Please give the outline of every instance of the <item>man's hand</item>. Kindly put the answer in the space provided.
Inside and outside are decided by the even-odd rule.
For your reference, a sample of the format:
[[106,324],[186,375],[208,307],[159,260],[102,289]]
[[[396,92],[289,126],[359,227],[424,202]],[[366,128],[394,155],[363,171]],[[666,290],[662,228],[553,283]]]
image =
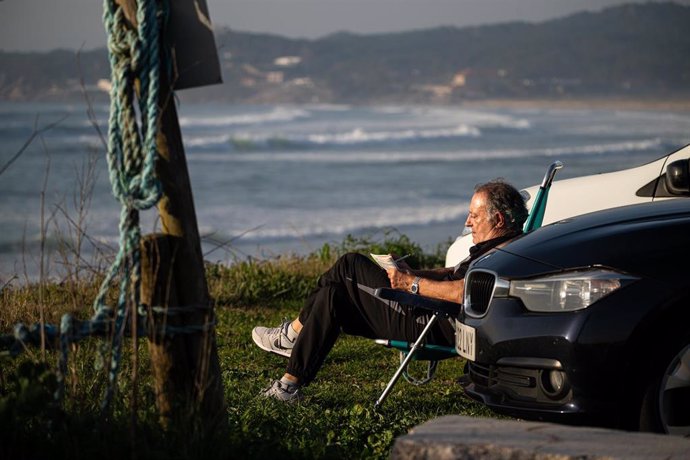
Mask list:
[[420,284],[421,295],[428,297],[435,298],[457,303],[461,303],[464,290],[464,279],[449,281],[437,281],[424,276],[420,272],[410,273],[406,273],[394,268],[386,270],[392,288],[409,292],[411,285],[414,280],[415,276],[422,276]]
[[390,253],[391,256],[400,270],[404,272],[408,272],[409,273],[412,269],[408,264],[406,260],[410,255],[411,254],[409,254],[405,256],[400,256],[394,253]]
[[387,270],[387,274],[389,278],[390,282],[392,288],[401,290],[408,291],[414,279],[414,276],[393,268]]

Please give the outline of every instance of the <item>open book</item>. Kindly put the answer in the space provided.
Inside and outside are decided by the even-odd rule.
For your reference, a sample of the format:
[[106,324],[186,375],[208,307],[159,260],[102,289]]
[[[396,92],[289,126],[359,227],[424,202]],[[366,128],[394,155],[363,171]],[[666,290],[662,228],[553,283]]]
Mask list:
[[[384,269],[386,270],[390,268],[394,268],[399,269],[399,267],[396,263],[396,260],[389,254],[382,255],[380,254],[376,254],[370,253],[371,256],[376,263]],[[407,257],[407,256],[396,259],[401,260]]]

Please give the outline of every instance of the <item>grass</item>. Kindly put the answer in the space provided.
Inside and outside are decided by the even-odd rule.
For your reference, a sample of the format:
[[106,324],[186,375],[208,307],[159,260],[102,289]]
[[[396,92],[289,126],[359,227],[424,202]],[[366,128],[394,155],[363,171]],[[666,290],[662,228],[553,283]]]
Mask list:
[[314,383],[305,389],[306,400],[295,407],[255,397],[259,391],[284,372],[285,359],[263,352],[251,343],[250,330],[257,324],[277,324],[283,316],[291,317],[297,310],[287,308],[274,310],[248,310],[226,309],[219,311],[222,321],[232,320],[233,328],[219,328],[218,341],[221,350],[221,362],[232,431],[239,434],[240,445],[254,446],[257,458],[274,451],[286,452],[290,457],[319,458],[323,457],[386,458],[395,437],[405,433],[414,426],[438,415],[486,413],[482,408],[464,398],[461,389],[455,381],[462,372],[463,361],[459,359],[446,361],[440,364],[437,377],[428,385],[417,388],[401,380],[378,412],[374,410],[373,404],[396,369],[398,362],[398,353],[361,338],[342,336],[332,351]]
[[[314,382],[305,389],[305,401],[290,405],[258,397],[259,391],[284,372],[286,359],[261,351],[251,341],[251,329],[257,325],[273,325],[298,313],[303,296],[311,289],[317,276],[344,251],[413,253],[417,266],[439,264],[442,252],[427,256],[404,236],[386,236],[383,244],[349,238],[337,247],[326,246],[312,255],[284,257],[268,261],[244,261],[231,266],[207,265],[208,286],[216,305],[217,322],[216,335],[227,409],[227,430],[202,435],[192,431],[162,430],[158,424],[148,350],[143,339],[139,345],[136,387],[132,383],[132,343],[128,339],[118,382],[118,394],[111,412],[106,417],[99,410],[106,379],[98,351],[103,342],[95,338],[82,341],[71,350],[65,398],[61,405],[54,402],[56,354],[48,351],[45,363],[37,350],[28,350],[17,358],[0,361],[0,458],[152,458],[267,458],[277,455],[283,458],[388,458],[394,439],[419,424],[444,414],[491,415],[484,407],[466,398],[457,382],[465,362],[459,358],[440,362],[435,380],[419,388],[400,380],[379,411],[373,405],[398,365],[398,352],[376,345],[370,340],[342,335]],[[38,300],[43,297],[46,319],[56,324],[61,314],[68,311],[82,318],[90,317],[90,306],[75,306],[73,287],[49,283],[40,297],[37,286],[5,288],[0,296],[0,329],[6,334],[16,321],[27,323],[38,320]],[[98,285],[95,279],[79,288],[83,297],[94,295]],[[422,372],[420,361],[413,370]]]

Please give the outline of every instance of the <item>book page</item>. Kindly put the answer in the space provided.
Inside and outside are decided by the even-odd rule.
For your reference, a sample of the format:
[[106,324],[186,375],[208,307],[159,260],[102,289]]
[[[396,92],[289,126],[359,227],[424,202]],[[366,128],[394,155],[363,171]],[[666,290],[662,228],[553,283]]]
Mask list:
[[383,255],[370,253],[371,256],[376,263],[384,269],[386,270],[390,268],[394,268],[398,269],[399,268],[396,263],[392,256],[388,254]]

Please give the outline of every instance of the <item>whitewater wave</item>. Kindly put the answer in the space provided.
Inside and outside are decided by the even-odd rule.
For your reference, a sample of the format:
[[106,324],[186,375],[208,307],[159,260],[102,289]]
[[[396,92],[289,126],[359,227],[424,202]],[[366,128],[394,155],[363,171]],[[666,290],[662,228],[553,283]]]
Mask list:
[[[206,235],[214,235],[215,239],[228,239],[236,237],[243,241],[260,242],[272,240],[307,238],[328,235],[341,235],[374,229],[409,226],[421,226],[452,222],[457,222],[459,229],[466,214],[468,206],[468,202],[431,203],[427,206],[387,207],[358,207],[319,209],[270,209],[258,207],[229,205],[225,206],[199,206],[198,221],[200,233]],[[91,228],[90,240],[106,247],[117,248],[119,241],[116,231],[117,221],[117,211],[104,215],[97,228]],[[39,249],[41,238],[39,233],[31,232],[16,240],[11,238],[0,240],[0,253],[11,253],[22,250],[32,253]],[[154,216],[148,216],[140,223],[144,232],[154,231]],[[57,246],[56,238],[50,246]]]
[[202,116],[187,117],[185,116],[179,118],[180,126],[184,128],[189,127],[213,127],[224,126],[249,125],[280,122],[287,122],[302,118],[308,118],[312,116],[312,112],[306,109],[296,108],[275,107],[274,109],[268,112],[258,113],[248,113],[232,115]]
[[489,129],[498,128],[524,130],[531,128],[533,126],[527,118],[476,110],[461,109],[437,107],[415,107],[409,110],[411,115],[420,120],[444,120],[447,122],[453,120],[457,123],[467,123],[482,129]]
[[465,124],[447,128],[393,130],[373,131],[358,127],[347,131],[336,133],[326,133],[271,135],[267,136],[261,134],[243,133],[231,135],[189,136],[184,142],[187,147],[202,150],[216,149],[220,148],[236,151],[252,151],[274,149],[290,150],[320,148],[324,147],[339,148],[357,145],[383,145],[422,142],[455,138],[470,137],[481,137],[481,130],[473,126]]
[[537,154],[545,156],[567,155],[578,154],[601,154],[618,152],[647,150],[660,147],[665,143],[659,138],[645,140],[621,142],[604,144],[584,145],[580,146],[568,147],[546,148],[536,150]]
[[307,141],[320,145],[326,145],[330,144],[341,145],[347,145],[365,143],[381,143],[435,139],[470,136],[477,137],[481,135],[481,131],[477,127],[466,125],[460,125],[453,128],[443,128],[422,130],[408,129],[400,131],[388,131],[368,132],[362,128],[357,128],[349,132],[332,134],[313,134],[307,137]]
[[281,239],[306,238],[327,235],[340,235],[374,229],[409,226],[420,226],[451,222],[458,222],[459,227],[467,214],[468,203],[464,202],[432,204],[426,206],[363,208],[346,208],[310,210],[300,209],[272,209],[269,213],[267,209],[223,207],[209,208],[200,211],[199,221],[203,234],[213,234],[230,238],[237,237],[244,241],[255,241]]
[[208,148],[220,146],[226,146],[230,144],[232,139],[231,135],[217,135],[215,136],[190,136],[184,140],[184,146],[188,148]]
[[268,162],[279,161],[284,162],[345,164],[352,163],[365,164],[419,162],[457,162],[483,160],[500,159],[586,155],[641,151],[659,149],[666,144],[660,139],[650,139],[638,141],[622,142],[536,149],[513,149],[438,151],[390,152],[283,152],[254,152],[250,154],[236,155],[230,155],[226,153],[210,153],[197,152],[189,156],[189,161],[208,162]]

